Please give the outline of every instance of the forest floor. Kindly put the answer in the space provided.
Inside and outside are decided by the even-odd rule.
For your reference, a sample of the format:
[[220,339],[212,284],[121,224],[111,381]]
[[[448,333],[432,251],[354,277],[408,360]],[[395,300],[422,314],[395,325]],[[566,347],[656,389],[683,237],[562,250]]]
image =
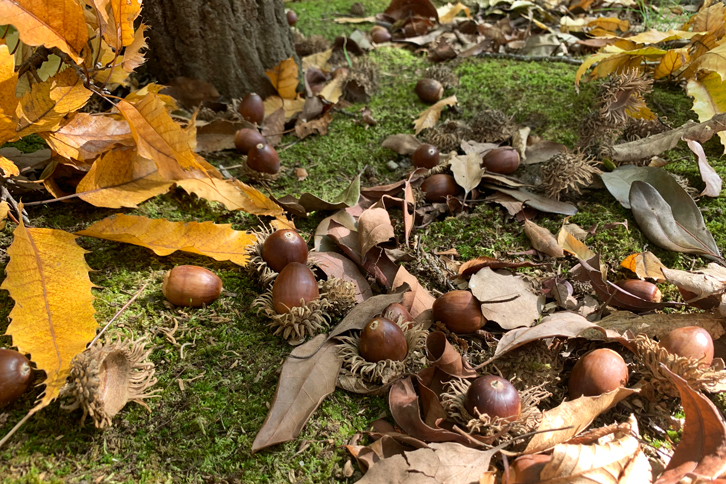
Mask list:
[[[251,445],[273,398],[282,362],[292,347],[269,332],[266,321],[250,308],[260,289],[253,278],[238,266],[182,253],[160,258],[142,247],[82,237],[78,243],[87,250],[95,296],[96,318],[103,325],[147,282],[146,292],[122,314],[116,325],[137,335],[148,334],[152,339],[159,397],[148,401],[151,412],[132,402],[117,417],[113,428],[101,432],[88,421],[80,426],[80,410],[69,414],[54,404],[32,417],[0,451],[0,481],[6,483],[73,482],[307,483],[354,482],[362,476],[344,445],[373,421],[390,415],[384,397],[361,396],[337,390],[321,404],[297,439],[251,455]],[[369,128],[337,113],[327,136],[313,136],[279,151],[286,173],[272,188],[275,195],[309,193],[325,198],[339,191],[367,166],[362,183],[369,186],[400,180],[407,168],[404,158],[380,146],[389,134],[412,133],[412,122],[426,106],[414,95],[413,86],[430,62],[410,51],[391,47],[376,49],[368,55],[380,67],[381,86],[368,104],[378,124]],[[543,138],[575,146],[579,122],[593,107],[596,83],[585,83],[578,95],[573,84],[577,67],[563,63],[471,58],[449,64],[461,81],[454,91],[459,101],[457,117],[467,120],[486,107],[499,109]],[[498,205],[481,204],[470,213],[440,220],[414,233],[425,252],[456,248],[463,261],[482,255],[497,257],[531,249],[519,225]],[[583,227],[627,221],[629,226],[599,231],[587,242],[613,268],[628,254],[649,249],[669,267],[690,269],[699,262],[697,257],[661,250],[649,244],[630,214],[605,189],[589,191],[575,199],[579,212],[569,220]],[[222,278],[225,291],[219,301],[202,310],[167,309],[160,288],[164,273],[178,264],[198,264],[210,268]],[[178,190],[153,199],[126,213],[177,221],[209,221],[232,224],[236,230],[257,228],[258,218],[242,212],[233,212]],[[76,201],[29,208],[32,225],[76,232],[116,212]],[[348,14],[349,1],[317,0],[285,4],[297,11],[301,32],[333,37],[356,27],[332,23],[334,17]],[[646,103],[676,126],[696,117],[690,109],[692,102],[678,85],[657,82]],[[699,191],[703,186],[692,153],[678,148],[663,155],[673,162],[665,169],[683,176]],[[720,247],[726,247],[726,229],[723,222],[724,198],[700,200],[706,224]],[[0,413],[0,434],[4,434],[29,411],[38,393],[37,389]],[[721,148],[716,137],[704,145],[712,165],[723,178],[726,174]],[[6,291],[0,292],[0,333],[5,331],[13,302]],[[324,213],[295,221],[304,236],[311,235]],[[238,154],[224,151],[208,158],[213,164],[236,165]],[[536,222],[556,233],[563,220],[561,216],[545,216]],[[382,0],[363,1],[369,15],[383,10],[389,2]],[[12,226],[0,231],[0,247],[7,248],[12,240]],[[310,176],[299,182],[292,174],[294,167],[304,167]],[[418,272],[420,282],[434,293],[441,288]],[[0,271],[9,263],[7,253],[0,249]],[[385,167],[390,159],[400,164],[394,172]],[[0,347],[11,344],[9,337],[0,337]],[[356,471],[346,479],[344,469],[351,466]],[[355,104],[346,110],[356,112],[365,106]],[[564,261],[560,270],[566,272],[571,264]],[[295,140],[292,136],[283,139],[283,146]]]

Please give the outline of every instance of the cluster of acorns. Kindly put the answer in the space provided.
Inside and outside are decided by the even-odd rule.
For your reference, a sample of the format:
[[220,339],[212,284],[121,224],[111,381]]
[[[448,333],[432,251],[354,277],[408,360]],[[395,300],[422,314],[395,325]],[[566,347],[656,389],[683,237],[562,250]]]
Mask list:
[[[263,174],[274,175],[280,171],[280,162],[279,155],[273,147],[268,144],[266,139],[257,129],[249,128],[243,128],[237,132],[234,139],[235,148],[247,156],[247,165],[250,169]],[[262,98],[258,94],[249,93],[242,100],[238,108],[239,114],[250,123],[260,126],[264,119],[265,110]]]

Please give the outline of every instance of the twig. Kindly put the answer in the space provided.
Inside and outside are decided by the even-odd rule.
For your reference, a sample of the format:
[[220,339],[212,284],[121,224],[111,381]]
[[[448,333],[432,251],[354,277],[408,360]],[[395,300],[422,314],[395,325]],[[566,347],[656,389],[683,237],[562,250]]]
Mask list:
[[28,216],[24,207],[21,214],[18,202],[14,199],[5,185],[1,180],[0,182],[0,199],[7,201],[11,206],[18,214],[18,218],[22,217],[23,222],[28,225],[30,224]]
[[139,290],[111,319],[89,344],[88,347],[91,347],[117,318],[136,300],[143,290],[147,287],[148,283],[145,283]]

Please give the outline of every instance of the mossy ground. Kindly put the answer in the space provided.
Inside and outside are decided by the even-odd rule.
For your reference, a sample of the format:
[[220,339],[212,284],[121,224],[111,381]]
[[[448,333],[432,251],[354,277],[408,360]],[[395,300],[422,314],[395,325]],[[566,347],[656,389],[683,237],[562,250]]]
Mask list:
[[[249,308],[260,290],[252,278],[238,266],[180,253],[161,258],[140,247],[81,237],[92,273],[98,322],[105,323],[145,282],[150,285],[113,326],[152,337],[161,398],[149,401],[152,413],[132,403],[116,418],[114,428],[104,432],[79,424],[80,412],[68,414],[52,405],[32,417],[0,452],[1,482],[185,482],[296,483],[353,482],[360,474],[346,480],[341,470],[349,458],[343,445],[375,419],[389,415],[384,399],[337,391],[323,402],[297,440],[251,455],[251,445],[272,401],[282,361],[291,348],[269,332],[264,321]],[[385,167],[388,160],[403,161],[402,157],[379,146],[389,134],[412,132],[412,122],[425,107],[411,87],[429,64],[423,57],[402,49],[382,48],[370,54],[381,70],[381,87],[368,104],[378,124],[372,128],[357,124],[350,117],[337,113],[327,136],[309,138],[280,151],[288,174],[272,187],[276,194],[311,192],[326,199],[347,185],[354,176],[369,165],[364,184],[386,183],[404,177],[404,167],[392,172]],[[444,118],[469,119],[486,106],[499,109],[540,136],[573,146],[577,140],[577,125],[593,103],[595,84],[585,83],[579,95],[574,90],[575,67],[558,63],[529,63],[471,58],[451,65],[460,78],[458,114],[445,113]],[[440,220],[417,232],[426,250],[456,248],[464,260],[483,255],[502,257],[531,248],[518,223],[508,218],[499,206],[481,204],[471,214]],[[696,258],[657,249],[643,237],[631,215],[603,189],[578,198],[579,213],[569,220],[584,227],[627,221],[629,226],[598,231],[587,242],[614,271],[625,256],[646,249],[653,250],[668,266],[689,268],[700,263]],[[209,308],[197,310],[166,309],[160,289],[162,275],[176,265],[192,263],[211,268],[224,280],[225,294]],[[236,229],[251,229],[259,222],[245,213],[233,213],[178,191],[151,200],[126,213],[178,221],[210,221],[233,224]],[[118,211],[98,209],[79,201],[29,208],[32,226],[75,231]],[[353,31],[357,26],[334,24],[332,18],[347,14],[350,2],[320,0],[289,4],[300,16],[298,27],[307,34],[322,33],[330,38]],[[692,117],[689,100],[680,88],[663,84],[648,99],[653,109],[677,125]],[[723,221],[724,198],[701,200],[707,223],[720,247],[726,246],[726,228]],[[694,187],[703,187],[692,154],[680,148],[665,155],[675,162],[666,169],[686,176]],[[0,413],[0,436],[6,433],[32,406],[37,390]],[[721,148],[715,140],[706,145],[710,161],[722,177],[726,175]],[[0,294],[0,333],[4,332],[13,303],[4,290]],[[564,217],[543,215],[536,222],[556,232]],[[297,222],[297,226],[310,235],[324,213]],[[387,0],[363,1],[369,15],[384,10]],[[12,223],[0,233],[0,247],[6,249],[12,240]],[[225,153],[211,159],[229,166],[237,162],[235,154]],[[309,177],[297,182],[290,168],[306,167]],[[0,269],[8,263],[7,255],[1,251]],[[10,346],[11,338],[3,336],[0,345]],[[364,105],[354,105],[346,111],[357,112]],[[19,149],[32,149],[31,145],[26,140]],[[286,137],[282,145],[294,142],[294,137]],[[166,333],[177,326],[171,338]]]

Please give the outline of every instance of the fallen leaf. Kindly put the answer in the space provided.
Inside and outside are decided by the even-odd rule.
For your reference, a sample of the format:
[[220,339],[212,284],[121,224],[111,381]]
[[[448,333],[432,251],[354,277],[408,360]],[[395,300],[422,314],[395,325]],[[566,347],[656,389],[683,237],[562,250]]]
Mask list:
[[448,106],[452,106],[457,104],[457,99],[455,95],[450,97],[442,99],[421,113],[418,119],[414,121],[415,134],[419,134],[424,129],[434,127],[438,121],[443,109]]
[[265,71],[265,73],[274,87],[282,98],[288,100],[294,100],[297,96],[296,90],[299,82],[298,77],[298,67],[293,56],[291,57],[282,61],[276,66],[271,69]]
[[145,55],[140,49],[148,49],[144,33],[148,26],[141,23],[134,33],[133,41],[124,51],[122,63],[122,68],[129,73],[134,72],[134,70],[146,62]]
[[406,284],[410,287],[412,299],[411,305],[408,312],[415,318],[426,311],[432,309],[433,304],[436,299],[419,283],[417,278],[408,272],[403,265],[400,265],[392,284],[392,289],[394,290]]
[[53,150],[65,158],[82,160],[90,160],[109,150],[116,145],[131,146],[135,145],[129,125],[125,120],[118,120],[106,115],[93,115],[86,113],[74,112],[68,119],[61,123],[60,128],[53,132],[40,134]]
[[454,19],[459,13],[464,12],[467,18],[471,18],[469,8],[460,2],[459,1],[456,5],[448,4],[436,10],[439,16],[439,23],[442,24],[451,23]]
[[277,204],[254,187],[243,183],[237,180],[233,180],[233,183],[239,188],[249,201],[248,203],[242,203],[243,210],[247,212],[255,215],[276,217],[277,218],[283,217],[284,212],[278,204]]
[[[690,303],[715,296],[715,300],[721,302],[723,293],[726,293],[726,281],[725,274],[716,272],[715,274],[711,274],[706,271],[694,271],[690,272],[666,268],[664,267],[662,272],[667,281],[681,289],[690,293],[688,298],[684,298]],[[716,270],[720,270],[720,266],[715,266]]]
[[343,209],[357,205],[360,195],[360,173],[352,181],[349,186],[336,196],[329,202],[323,200],[309,193],[302,194],[298,200],[290,194],[276,200],[282,206],[286,208],[291,204],[298,205],[304,209],[303,217],[308,212],[323,210],[330,210],[328,211]]
[[692,389],[684,379],[669,370],[665,365],[661,364],[661,369],[671,380],[679,391],[685,416],[685,423],[682,436],[665,470],[657,480],[655,484],[677,484],[687,475],[694,475],[714,479],[726,472],[726,423],[717,407],[704,395]]
[[285,128],[284,130],[285,120],[285,112],[282,107],[265,118],[265,122],[260,134],[265,138],[270,146],[276,146],[281,142]]
[[339,17],[334,19],[334,22],[342,24],[351,23],[355,24],[358,23],[376,23],[376,17],[372,16],[370,17]]
[[10,259],[6,269],[7,275],[0,288],[8,291],[15,303],[9,315],[11,322],[5,333],[12,337],[12,343],[23,354],[29,353],[38,370],[43,370],[48,377],[42,382],[47,386],[37,406],[31,410],[31,414],[41,409],[57,398],[69,375],[73,357],[82,352],[96,334],[97,324],[94,318],[92,284],[89,277],[90,268],[83,257],[87,252],[74,242],[77,237],[64,231],[45,228],[26,228],[21,217],[13,233],[13,242],[6,251]]
[[20,171],[18,167],[15,163],[4,156],[0,155],[0,170],[2,170],[2,177],[6,178],[19,175]]
[[473,294],[481,303],[482,314],[490,321],[496,322],[504,329],[511,329],[523,326],[530,327],[540,317],[545,297],[535,295],[532,291],[532,286],[521,277],[504,270],[494,271],[490,267],[485,267],[475,274],[470,280],[469,285]]
[[319,95],[330,103],[335,104],[339,101],[343,93],[343,87],[347,80],[344,76],[338,76],[331,81],[320,91]]
[[483,256],[470,260],[461,265],[458,272],[460,276],[466,276],[477,272],[485,267],[489,267],[494,270],[508,268],[533,267],[541,266],[545,264],[528,261],[509,261],[496,259],[485,256]]
[[465,199],[467,194],[478,186],[482,179],[483,171],[481,164],[481,157],[475,153],[462,156],[452,156],[449,161],[454,178],[459,186],[465,189]]
[[524,232],[534,248],[540,252],[555,258],[564,257],[563,248],[558,243],[553,234],[546,228],[539,226],[527,219],[524,220]]
[[635,334],[644,334],[651,338],[659,339],[678,327],[698,326],[707,330],[714,340],[720,338],[725,332],[722,326],[723,316],[705,313],[689,314],[676,313],[664,314],[651,314],[639,315],[626,311],[615,311],[596,323],[606,331],[612,330],[620,334],[630,333]]
[[242,231],[231,230],[231,224],[215,224],[211,222],[172,222],[162,219],[149,219],[145,217],[117,214],[106,218],[77,233],[81,235],[137,245],[148,248],[158,255],[163,256],[168,255],[178,250],[207,256],[219,261],[230,261],[241,266],[245,266],[249,258],[245,249],[256,241],[255,236]]
[[6,224],[6,220],[11,207],[9,205],[6,201],[2,200],[4,201],[0,201],[0,230],[4,230]]
[[365,260],[370,249],[379,244],[386,242],[392,238],[395,238],[395,233],[388,212],[383,208],[377,208],[371,207],[362,213],[358,221],[358,232],[363,260]]
[[[408,179],[405,183],[403,206],[402,208],[404,225],[404,234],[406,247],[409,247],[409,242],[410,234],[413,228],[415,220],[415,210],[416,204],[415,195],[410,181]],[[409,211],[410,206],[411,210]]]
[[438,13],[433,3],[429,0],[392,0],[391,2],[384,12],[386,14],[397,20],[417,16],[425,18],[433,18],[438,22],[439,20]]
[[[692,109],[698,116],[700,122],[707,122],[712,120],[720,114],[722,119],[726,110],[726,97],[723,86],[723,72],[710,72],[704,76],[689,79],[687,84],[686,93],[694,99]],[[726,134],[720,130],[718,134],[721,140],[722,145],[726,148]],[[689,136],[684,134],[682,137],[692,139],[696,139],[702,143],[707,141],[701,138]]]
[[289,441],[297,438],[303,427],[315,410],[326,397],[335,390],[336,381],[342,362],[337,353],[337,344],[332,341],[326,341],[326,335],[321,334],[292,351],[283,364],[278,385],[273,402],[267,416],[252,445],[252,453],[275,444]]
[[563,250],[573,255],[579,259],[588,260],[597,255],[582,242],[575,237],[571,232],[567,230],[566,225],[563,225],[558,234],[557,242]]
[[412,155],[418,147],[423,144],[414,136],[409,134],[397,134],[395,135],[391,135],[386,138],[381,145],[384,148],[386,148],[403,155]]
[[316,251],[323,252],[332,252],[336,250],[335,246],[331,247],[327,245],[332,243],[327,236],[331,221],[333,220],[347,229],[353,231],[357,230],[356,220],[345,210],[340,210],[322,220],[316,229],[313,238],[313,246]]
[[458,350],[451,345],[443,332],[439,331],[433,331],[427,336],[426,345],[427,356],[430,362],[430,366],[435,367],[447,374],[454,377],[461,378],[475,378],[478,376],[476,371],[467,366]]
[[557,201],[535,194],[521,188],[517,189],[509,189],[489,184],[483,184],[484,187],[501,192],[512,197],[521,202],[531,207],[544,212],[561,214],[566,215],[575,215],[578,209],[573,205],[569,203]]
[[665,266],[662,263],[652,252],[646,251],[647,252],[633,254],[624,259],[621,263],[621,266],[631,271],[641,278],[650,278],[660,283],[665,282],[665,279],[662,270]]
[[78,184],[76,192],[81,199],[97,207],[116,208],[135,208],[139,203],[168,191],[173,182],[165,179],[160,175],[154,162],[138,155],[135,149],[123,148],[108,152],[94,162],[89,171]]
[[344,256],[340,254],[332,252],[310,252],[309,257],[309,261],[314,265],[322,270],[329,278],[333,277],[354,283],[356,287],[356,302],[360,303],[372,296],[372,291],[366,279],[360,272],[356,264]]
[[303,71],[306,71],[310,68],[317,68],[323,71],[331,71],[330,66],[328,62],[332,54],[333,50],[332,48],[325,51],[320,52],[301,58]]
[[399,194],[406,184],[406,180],[400,180],[398,181],[387,185],[383,185],[372,187],[367,187],[361,188],[361,195],[371,200],[380,200],[382,197],[387,195],[393,197]]
[[352,330],[363,330],[370,320],[379,315],[391,304],[396,303],[401,303],[404,296],[403,292],[398,293],[372,296],[354,307],[345,317],[330,333],[328,337],[330,339],[341,335]]
[[332,115],[327,111],[322,117],[306,122],[304,122],[295,126],[295,134],[298,138],[303,139],[312,134],[316,133],[323,136],[328,134],[328,128],[332,120]]
[[[248,197],[242,192],[237,184],[231,180],[221,180],[212,178],[192,179],[175,180],[175,184],[190,194],[194,194],[201,198],[223,204],[227,210],[233,211],[238,210],[243,210],[247,211],[247,208],[253,207]],[[258,211],[256,208],[252,208],[253,212]],[[281,215],[281,209],[278,213]],[[275,206],[278,211],[279,207]]]
[[709,165],[707,158],[702,145],[696,141],[687,139],[683,139],[691,150],[696,156],[699,170],[701,177],[707,187],[701,192],[700,196],[707,196],[715,198],[719,196],[722,189],[722,180],[715,170]]
[[526,143],[528,143],[525,152],[526,158],[523,158],[522,162],[526,165],[541,163],[549,160],[556,155],[562,153],[566,153],[567,149],[565,145],[551,141],[539,139],[533,139],[531,135]]
[[193,150],[197,153],[204,152],[212,152],[235,149],[234,138],[236,132],[243,128],[247,128],[254,127],[246,121],[240,122],[235,122],[222,119],[216,119],[208,123],[197,123],[196,146]]
[[471,154],[475,154],[482,158],[486,154],[490,151],[500,146],[498,143],[482,143],[471,140],[462,140],[460,144],[462,150],[467,155]]
[[285,113],[285,122],[289,121],[302,112],[306,102],[305,97],[299,96],[293,99],[284,99],[278,96],[270,96],[264,100],[265,114],[265,118],[266,118],[281,108],[283,108]]

